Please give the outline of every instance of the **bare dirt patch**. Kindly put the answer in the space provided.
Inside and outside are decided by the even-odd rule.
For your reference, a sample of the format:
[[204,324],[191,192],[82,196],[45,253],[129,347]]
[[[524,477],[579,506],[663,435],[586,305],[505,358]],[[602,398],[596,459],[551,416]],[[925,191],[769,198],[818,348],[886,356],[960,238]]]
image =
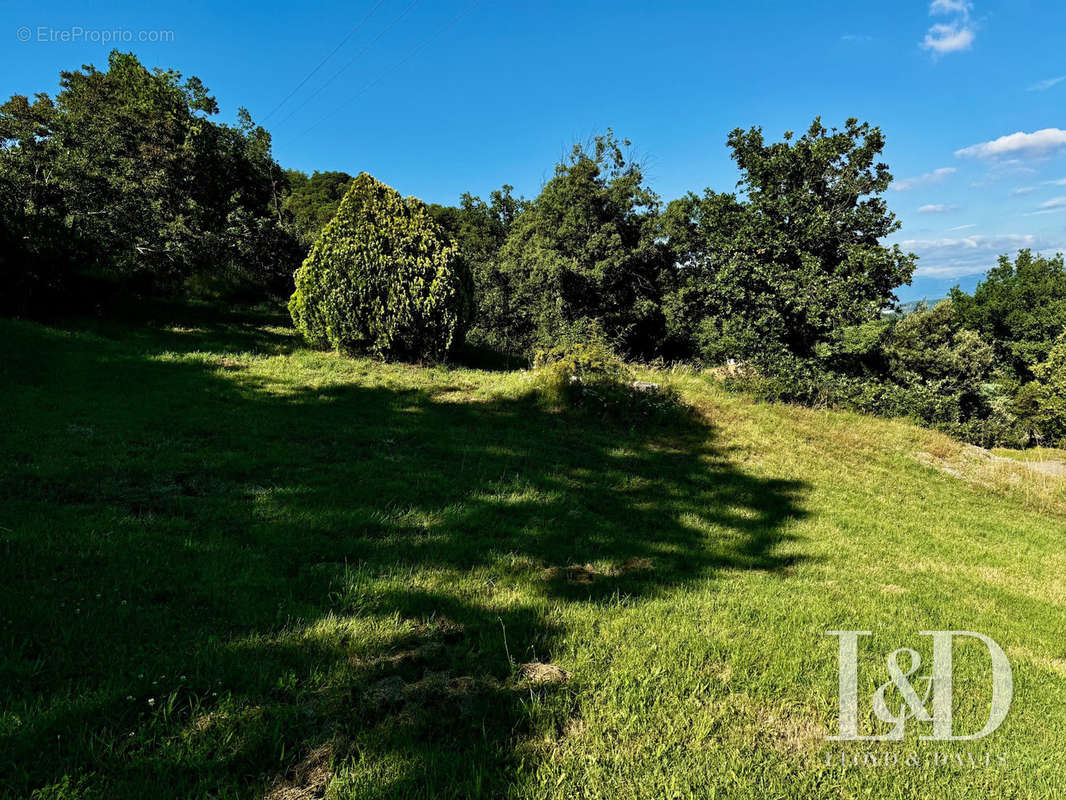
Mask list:
[[430,641],[419,646],[406,649],[371,659],[365,660],[356,655],[352,655],[350,659],[354,665],[376,668],[398,668],[405,665],[418,664],[430,664],[439,660],[444,651],[444,646],[440,642]]
[[1066,463],[1059,461],[1041,461],[1037,462],[1025,462],[1025,466],[1029,469],[1038,472],[1049,475],[1061,477],[1066,477]]

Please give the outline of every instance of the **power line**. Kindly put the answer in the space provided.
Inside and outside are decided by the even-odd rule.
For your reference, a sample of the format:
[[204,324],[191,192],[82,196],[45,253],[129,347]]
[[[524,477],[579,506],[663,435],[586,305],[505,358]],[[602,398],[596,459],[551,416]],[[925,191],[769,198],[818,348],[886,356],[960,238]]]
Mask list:
[[305,98],[303,102],[282,119],[278,124],[283,124],[305,106],[335,80],[338,76],[344,72],[409,13],[420,0],[412,0],[397,17],[393,19],[390,23],[371,40],[351,59],[313,92]]
[[268,119],[276,112],[325,65],[328,60],[334,55],[351,39],[354,34],[360,30],[385,0],[379,0],[356,26],[351,29],[348,33],[320,63],[305,76],[296,87],[292,90],[264,117],[263,122]]
[[337,106],[303,132],[300,136],[305,136],[321,124],[334,116],[340,109],[348,106],[404,64],[411,60],[415,55],[431,43],[445,31],[470,13],[476,6],[480,4],[481,0],[474,0],[465,9],[438,28],[426,39],[401,59],[364,86],[354,95],[347,99],[344,103]]

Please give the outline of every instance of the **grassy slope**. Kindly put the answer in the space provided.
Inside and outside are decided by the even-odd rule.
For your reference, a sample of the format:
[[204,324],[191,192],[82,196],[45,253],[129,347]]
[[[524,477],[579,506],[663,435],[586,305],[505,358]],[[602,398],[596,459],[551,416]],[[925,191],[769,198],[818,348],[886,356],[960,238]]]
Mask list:
[[[17,797],[51,784],[53,797],[239,796],[324,787],[335,797],[974,797],[1059,797],[1066,785],[1061,755],[1066,748],[1065,482],[955,477],[936,468],[960,449],[939,434],[860,416],[752,404],[690,374],[673,378],[702,418],[674,430],[630,431],[592,420],[544,412],[526,398],[522,374],[389,366],[301,349],[281,322],[252,317],[223,320],[188,310],[150,327],[68,330],[0,321],[0,441],[6,461],[0,482],[0,791]],[[941,752],[1002,755],[1007,762],[990,768],[830,767],[824,759],[843,750],[821,738],[835,729],[836,651],[826,629],[872,629],[862,680],[864,698],[886,679],[883,653],[906,645],[929,654],[919,630],[952,628],[987,632],[1006,649],[1014,665],[1015,705],[997,734],[977,742],[883,744],[880,753]],[[959,727],[978,728],[987,709],[986,658],[961,644],[956,653]],[[536,660],[558,664],[573,675],[566,686],[530,686],[511,665]]]

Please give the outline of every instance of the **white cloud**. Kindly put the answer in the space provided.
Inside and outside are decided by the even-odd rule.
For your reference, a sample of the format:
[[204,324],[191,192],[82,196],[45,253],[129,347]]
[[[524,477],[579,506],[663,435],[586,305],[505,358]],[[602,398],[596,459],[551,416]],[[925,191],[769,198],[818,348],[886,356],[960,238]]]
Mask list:
[[1045,91],[1066,80],[1066,76],[1059,76],[1040,81],[1027,88],[1027,91],[1034,92]]
[[948,232],[952,232],[970,229],[976,227],[976,224],[966,224],[957,226],[948,229]]
[[889,187],[896,191],[907,191],[922,186],[939,184],[946,180],[957,171],[955,167],[943,167],[922,175],[894,182]]
[[911,239],[900,242],[901,247],[905,249],[922,249],[926,250],[950,248],[966,250],[998,250],[1011,247],[1032,247],[1038,245],[1041,241],[1037,236],[1031,235],[1010,234],[989,236],[989,235],[976,234],[970,236],[955,238],[931,239]]
[[976,30],[971,21],[972,3],[967,0],[933,0],[929,8],[930,15],[944,15],[955,16],[950,22],[933,24],[928,30],[922,43],[923,48],[931,51],[937,56],[969,49],[975,40]]
[[972,3],[965,0],[933,0],[929,10],[931,15],[940,14],[954,14],[952,13],[968,14],[972,9]]
[[950,213],[958,210],[957,206],[942,204],[927,204],[918,208],[918,214],[933,214]]
[[1011,155],[1023,157],[1037,157],[1045,155],[1066,146],[1066,130],[1055,128],[1047,128],[1030,133],[1018,132],[1000,137],[994,140],[973,145],[955,151],[955,157],[990,159]]
[[1027,216],[1038,216],[1063,212],[1066,211],[1066,196],[1060,196],[1046,201],[1040,205],[1038,210],[1032,212]]
[[952,23],[950,24],[937,24],[932,26],[927,33],[922,44],[923,48],[930,50],[939,55],[967,50],[972,44],[975,38],[975,31],[966,23]]
[[994,265],[1001,254],[1014,254],[1018,249],[1029,248],[1035,251],[1053,251],[1066,245],[1066,240],[1052,241],[1038,236],[1013,234],[1003,235],[976,235],[919,240],[913,239],[900,242],[902,248],[916,253],[920,258],[916,276],[948,279],[983,274]]
[[1046,185],[1053,185],[1066,186],[1066,178],[1061,179],[1051,180],[1043,182]]
[[1030,194],[1035,191],[1036,191],[1036,187],[1032,186],[1023,186],[1015,188],[1011,192],[1011,196],[1021,196]]

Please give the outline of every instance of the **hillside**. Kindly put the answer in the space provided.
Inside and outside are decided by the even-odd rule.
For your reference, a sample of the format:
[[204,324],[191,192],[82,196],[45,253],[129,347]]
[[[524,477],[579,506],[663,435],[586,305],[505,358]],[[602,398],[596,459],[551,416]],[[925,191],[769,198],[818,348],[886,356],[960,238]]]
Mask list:
[[[0,647],[0,794],[57,797],[333,797],[709,798],[712,785],[728,797],[1058,797],[1066,783],[1066,716],[1046,711],[1066,706],[1066,480],[1003,458],[986,458],[941,435],[900,422],[751,402],[692,372],[661,373],[699,413],[677,426],[631,430],[581,415],[546,412],[531,397],[523,372],[389,365],[305,349],[282,316],[176,307],[137,325],[90,323],[60,328],[0,319],[2,416]],[[861,743],[854,746],[824,741],[837,727],[837,649],[827,630],[868,629],[864,697],[888,680],[883,654],[905,645],[928,653],[919,630],[984,631],[1006,650],[1014,670],[1014,706],[995,735],[966,742]],[[956,652],[956,683],[984,690],[957,694],[956,726],[979,729],[989,704],[981,649]],[[951,755],[947,765],[842,767],[839,759],[868,751]]]

